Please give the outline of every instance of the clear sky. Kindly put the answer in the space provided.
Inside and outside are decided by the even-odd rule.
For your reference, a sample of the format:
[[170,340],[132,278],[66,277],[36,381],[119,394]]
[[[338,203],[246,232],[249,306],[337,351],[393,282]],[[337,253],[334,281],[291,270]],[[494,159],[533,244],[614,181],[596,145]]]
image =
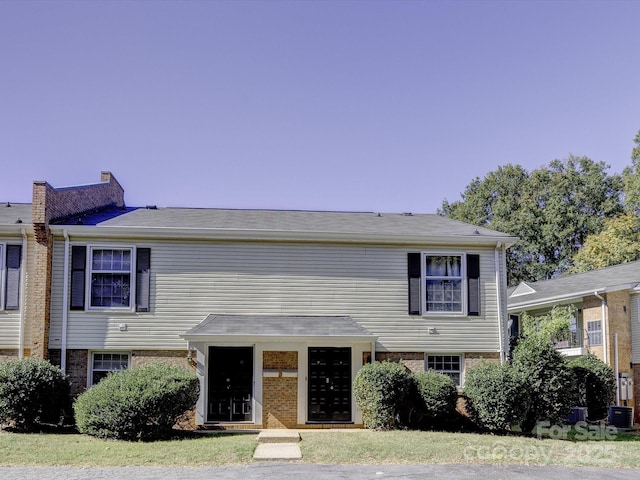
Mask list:
[[102,170],[111,170],[124,187],[127,205],[417,212],[434,213],[444,200],[457,200],[469,181],[507,163],[518,163],[531,170],[568,155],[584,155],[611,165],[610,174],[629,166],[634,136],[640,128],[640,1],[277,1],[66,1],[0,0],[0,201],[31,202],[31,182],[43,179],[56,186],[98,182]]

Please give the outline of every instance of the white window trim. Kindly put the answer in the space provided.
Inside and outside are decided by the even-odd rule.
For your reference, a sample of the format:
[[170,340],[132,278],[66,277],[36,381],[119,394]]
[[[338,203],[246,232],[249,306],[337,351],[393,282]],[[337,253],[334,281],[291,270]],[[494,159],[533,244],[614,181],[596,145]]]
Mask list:
[[[464,386],[465,372],[465,355],[462,353],[454,353],[456,352],[448,353],[440,353],[426,352],[424,358],[424,367],[425,371],[429,370],[428,367],[428,356],[455,356],[459,357],[460,363],[460,368],[459,372],[460,378],[460,384],[455,386],[460,389]],[[433,369],[430,369],[438,372],[443,373],[444,372]]]
[[[97,312],[111,311],[122,312],[134,312],[136,307],[135,303],[136,293],[136,274],[137,270],[136,259],[136,247],[133,245],[115,245],[89,244],[87,247],[86,257],[85,286],[85,310]],[[93,250],[131,250],[130,288],[129,299],[130,305],[127,307],[114,307],[92,306],[91,301],[91,294],[93,267]]]
[[94,354],[106,354],[127,355],[127,369],[131,369],[131,360],[132,356],[131,352],[125,351],[109,351],[97,350],[95,351],[90,351],[89,354],[88,366],[87,381],[87,386],[88,388],[93,385],[94,359]]
[[[602,319],[597,319],[593,320],[588,320],[586,323],[585,328],[587,337],[588,345],[589,347],[594,346],[602,346],[603,344],[603,340]],[[590,333],[597,333],[595,332],[599,332],[601,341],[599,342],[601,343],[591,343]],[[589,323],[594,323],[598,321],[600,325],[600,329],[590,332],[589,329]]]
[[[421,254],[421,289],[421,308],[423,316],[437,316],[460,317],[467,317],[468,308],[467,266],[467,256],[466,252],[454,251],[423,251]],[[426,260],[428,256],[457,256],[461,258],[461,311],[450,312],[436,311],[429,311],[427,308],[427,283]]]

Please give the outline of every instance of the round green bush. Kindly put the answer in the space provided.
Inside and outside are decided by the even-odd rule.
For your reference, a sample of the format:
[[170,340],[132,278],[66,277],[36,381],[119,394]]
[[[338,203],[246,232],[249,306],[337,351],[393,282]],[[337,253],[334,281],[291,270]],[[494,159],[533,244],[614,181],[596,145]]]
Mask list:
[[374,362],[363,366],[359,371],[353,383],[354,394],[357,406],[362,411],[364,427],[372,429],[390,429],[400,425],[399,414],[411,390],[413,382],[411,375],[407,368],[399,363],[384,361],[386,362]]
[[491,363],[485,362],[469,370],[466,375],[464,389],[467,411],[471,419],[480,427],[492,431],[509,431],[513,425],[520,424],[524,412],[523,407],[525,401],[522,397],[523,391],[526,391],[523,380],[509,364]]
[[591,420],[599,420],[605,418],[608,413],[608,407],[614,403],[616,392],[616,382],[613,370],[610,366],[600,360],[592,354],[579,357],[569,362],[569,367],[573,374],[576,382],[577,396],[577,401],[576,406],[586,406],[588,409],[588,418]]
[[452,378],[447,375],[431,370],[418,372],[413,374],[418,402],[417,402],[417,409],[419,416],[418,424],[424,427],[434,427],[442,424],[451,419],[455,412],[458,397],[457,388]]
[[171,433],[172,428],[179,416],[195,406],[199,393],[199,383],[196,376],[179,367],[163,364],[148,364],[137,368],[112,373],[79,396],[74,405],[76,424],[79,431],[96,437],[129,440],[152,440],[162,438]]
[[11,424],[15,430],[28,432],[36,430],[41,424],[58,424],[66,411],[70,406],[70,384],[59,368],[44,360],[31,358],[20,360],[12,360],[5,362],[0,362],[0,424]]

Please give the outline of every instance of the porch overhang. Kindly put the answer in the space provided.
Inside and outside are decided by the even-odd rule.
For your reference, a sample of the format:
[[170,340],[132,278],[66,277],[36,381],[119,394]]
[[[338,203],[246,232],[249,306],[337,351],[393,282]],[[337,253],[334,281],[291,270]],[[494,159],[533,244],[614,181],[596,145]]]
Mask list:
[[223,342],[246,341],[309,342],[331,339],[343,342],[375,342],[378,337],[369,332],[348,316],[304,316],[270,315],[222,315],[210,314],[200,323],[180,336],[189,342]]

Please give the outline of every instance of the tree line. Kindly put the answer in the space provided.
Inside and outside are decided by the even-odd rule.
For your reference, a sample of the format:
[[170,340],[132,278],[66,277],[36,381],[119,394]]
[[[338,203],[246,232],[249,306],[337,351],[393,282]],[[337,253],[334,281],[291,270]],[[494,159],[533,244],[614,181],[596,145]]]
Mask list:
[[553,278],[566,273],[577,273],[619,264],[640,259],[640,131],[637,132],[631,154],[631,164],[620,174],[608,174],[610,166],[602,162],[596,162],[587,157],[570,156],[562,160],[555,160],[530,172],[518,164],[508,164],[488,173],[483,179],[476,177],[466,187],[459,200],[451,202],[445,199],[437,213],[444,216],[517,236],[521,239],[507,251],[508,282],[511,287],[523,281],[535,281]]

